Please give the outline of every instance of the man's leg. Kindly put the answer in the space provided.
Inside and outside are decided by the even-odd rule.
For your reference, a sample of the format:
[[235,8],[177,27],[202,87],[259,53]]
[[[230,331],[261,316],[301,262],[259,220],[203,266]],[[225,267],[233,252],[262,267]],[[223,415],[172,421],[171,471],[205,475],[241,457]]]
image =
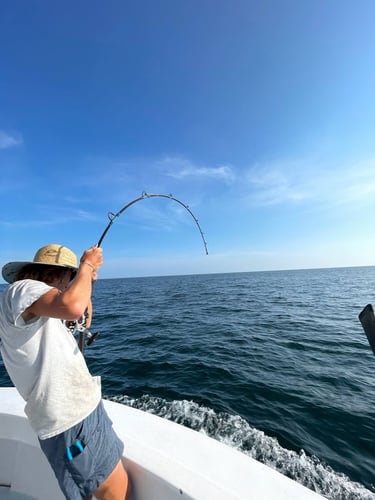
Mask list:
[[129,497],[129,482],[127,473],[125,470],[121,460],[120,460],[115,468],[109,476],[99,487],[94,493],[94,496],[99,500],[127,500]]

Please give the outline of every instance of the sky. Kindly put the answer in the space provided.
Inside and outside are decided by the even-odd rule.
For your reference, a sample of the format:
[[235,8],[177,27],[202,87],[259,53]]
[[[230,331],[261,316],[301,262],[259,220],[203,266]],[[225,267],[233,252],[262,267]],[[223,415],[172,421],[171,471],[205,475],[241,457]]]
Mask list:
[[31,260],[38,248],[49,243],[63,243],[80,256],[84,250],[97,242],[109,222],[108,213],[116,213],[143,193],[170,194],[187,205],[198,220],[207,242],[208,256],[193,217],[178,202],[162,197],[145,198],[129,207],[116,219],[102,242],[104,261],[100,278],[216,273],[375,265],[375,2],[339,0],[186,0],[64,0],[1,0],[0,13],[0,262]]

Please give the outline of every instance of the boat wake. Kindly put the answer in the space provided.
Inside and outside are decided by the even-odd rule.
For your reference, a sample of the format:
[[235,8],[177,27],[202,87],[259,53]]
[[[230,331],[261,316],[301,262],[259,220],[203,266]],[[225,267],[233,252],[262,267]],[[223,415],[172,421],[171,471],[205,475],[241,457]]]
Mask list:
[[322,495],[331,500],[375,500],[375,494],[370,491],[360,484],[352,481],[345,475],[337,472],[314,456],[308,456],[302,449],[299,453],[283,448],[276,439],[253,427],[241,417],[222,412],[217,412],[191,401],[181,400],[168,401],[162,398],[145,395],[137,399],[133,399],[125,395],[118,395],[107,399],[154,414],[193,429],[228,445],[246,454]]

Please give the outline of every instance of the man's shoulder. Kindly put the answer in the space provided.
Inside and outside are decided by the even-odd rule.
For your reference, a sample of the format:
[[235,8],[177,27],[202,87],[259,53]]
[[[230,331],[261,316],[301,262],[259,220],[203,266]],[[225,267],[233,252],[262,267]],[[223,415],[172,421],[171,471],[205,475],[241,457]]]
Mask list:
[[23,297],[31,296],[35,300],[49,291],[52,287],[43,282],[30,279],[25,279],[23,280],[19,280],[10,285],[6,291],[4,292],[5,296],[5,300],[22,300]]
[[20,290],[20,289],[24,290],[29,289],[44,289],[48,290],[52,288],[51,286],[43,282],[31,279],[23,279],[21,280],[15,281],[14,283],[9,286],[8,290],[11,292],[15,290]]

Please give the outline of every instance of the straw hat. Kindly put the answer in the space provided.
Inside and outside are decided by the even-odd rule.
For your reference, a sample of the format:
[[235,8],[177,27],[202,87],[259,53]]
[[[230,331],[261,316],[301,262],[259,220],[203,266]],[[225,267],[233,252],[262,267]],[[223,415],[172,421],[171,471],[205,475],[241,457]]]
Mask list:
[[9,283],[13,283],[16,275],[23,267],[29,264],[34,264],[50,266],[63,267],[74,270],[78,270],[77,257],[73,252],[65,246],[57,244],[49,244],[39,249],[36,253],[32,262],[11,262],[6,264],[2,269],[2,275],[5,281]]

